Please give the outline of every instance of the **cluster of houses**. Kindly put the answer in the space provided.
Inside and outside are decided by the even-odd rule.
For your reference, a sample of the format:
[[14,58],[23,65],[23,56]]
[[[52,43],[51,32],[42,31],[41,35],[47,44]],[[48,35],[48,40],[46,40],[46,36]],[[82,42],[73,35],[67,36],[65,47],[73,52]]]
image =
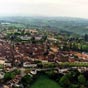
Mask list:
[[[9,67],[14,63],[16,65],[20,65],[25,66],[23,65],[25,62],[29,62],[26,64],[31,63],[29,64],[33,63],[34,60],[38,60],[42,62],[53,62],[57,61],[61,62],[65,62],[70,61],[68,62],[83,61],[87,61],[88,59],[88,55],[87,53],[83,53],[74,51],[61,51],[58,46],[59,45],[55,45],[56,42],[60,42],[60,40],[56,39],[54,36],[55,34],[51,32],[50,33],[49,31],[50,35],[48,35],[47,40],[43,43],[42,44],[40,43],[33,44],[33,43],[24,42],[20,42],[12,44],[11,43],[10,41],[6,41],[0,40],[0,64],[4,64],[5,66],[9,66]],[[20,38],[24,40],[32,38],[30,37],[33,36],[34,36],[36,40],[41,40],[43,32],[41,32],[39,33],[36,29],[32,30],[25,29],[24,32],[25,33],[31,33],[31,35],[32,36],[24,35],[23,37],[21,34]],[[14,31],[17,32],[17,31],[18,30]],[[59,43],[60,45],[62,44],[60,43]]]
[[[84,62],[88,61],[88,53],[73,51],[69,50],[71,51],[64,51],[60,50],[57,44],[56,43],[60,44],[60,47],[62,44],[64,42],[54,37],[55,34],[51,32],[49,32],[47,36],[47,38],[45,42],[41,43],[37,43],[21,42],[16,42],[12,43],[10,40],[8,41],[0,39],[0,79],[3,79],[5,74],[5,72],[9,72],[13,70],[13,67],[19,67],[26,68],[28,67],[33,68],[37,68],[37,63],[35,63],[35,61],[39,61],[43,63],[54,62],[80,62],[78,61]],[[34,30],[24,29],[26,30],[22,31],[28,35],[19,35],[18,37],[23,40],[29,40],[33,37],[38,41],[42,39],[44,34],[43,32],[41,32],[39,33],[35,28]],[[20,86],[18,84],[21,77],[20,75],[16,75],[16,77],[12,80],[8,81],[6,85],[5,84],[3,88],[13,88],[14,85],[18,87]],[[60,72],[67,71],[67,69],[66,69],[59,70],[62,71]],[[32,71],[31,70],[31,74],[36,74],[36,72]],[[16,29],[15,32],[18,32]],[[48,33],[46,32],[45,32],[46,35]],[[30,33],[28,34],[26,33]],[[30,34],[31,33],[31,36]]]

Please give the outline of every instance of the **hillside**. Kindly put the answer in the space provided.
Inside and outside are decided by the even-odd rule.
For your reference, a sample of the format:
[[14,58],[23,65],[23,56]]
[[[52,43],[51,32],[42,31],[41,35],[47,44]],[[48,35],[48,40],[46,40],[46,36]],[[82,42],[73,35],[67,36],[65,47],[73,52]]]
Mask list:
[[88,33],[88,20],[86,19],[76,18],[62,17],[3,17],[5,18],[0,18],[0,21],[3,22],[9,22],[23,24],[24,25],[28,28],[32,28],[43,29],[57,31],[57,32],[60,31],[64,31],[73,32],[79,34],[83,34]]

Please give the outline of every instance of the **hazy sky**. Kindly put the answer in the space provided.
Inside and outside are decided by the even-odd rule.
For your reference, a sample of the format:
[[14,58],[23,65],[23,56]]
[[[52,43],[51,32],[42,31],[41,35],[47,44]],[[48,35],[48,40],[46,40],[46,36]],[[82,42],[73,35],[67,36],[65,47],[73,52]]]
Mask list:
[[0,0],[0,16],[66,16],[75,17],[88,18],[88,0]]

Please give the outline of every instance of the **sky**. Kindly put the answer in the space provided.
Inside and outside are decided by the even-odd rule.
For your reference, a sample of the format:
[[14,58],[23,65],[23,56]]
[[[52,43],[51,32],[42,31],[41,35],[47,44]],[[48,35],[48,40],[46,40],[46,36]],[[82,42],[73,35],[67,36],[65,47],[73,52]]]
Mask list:
[[61,16],[72,17],[87,18],[88,18],[88,0],[0,0],[0,16]]

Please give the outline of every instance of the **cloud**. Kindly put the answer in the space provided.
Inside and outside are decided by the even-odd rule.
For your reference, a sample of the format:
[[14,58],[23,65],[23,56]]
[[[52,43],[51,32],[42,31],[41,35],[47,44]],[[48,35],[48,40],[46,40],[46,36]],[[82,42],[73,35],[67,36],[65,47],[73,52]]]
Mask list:
[[88,5],[88,0],[0,0],[0,15],[3,16],[9,15],[7,16],[15,15],[24,16],[24,15],[28,16],[33,15],[48,16],[64,16],[79,17],[88,18],[88,13],[87,8],[88,10],[88,6],[87,3]]

